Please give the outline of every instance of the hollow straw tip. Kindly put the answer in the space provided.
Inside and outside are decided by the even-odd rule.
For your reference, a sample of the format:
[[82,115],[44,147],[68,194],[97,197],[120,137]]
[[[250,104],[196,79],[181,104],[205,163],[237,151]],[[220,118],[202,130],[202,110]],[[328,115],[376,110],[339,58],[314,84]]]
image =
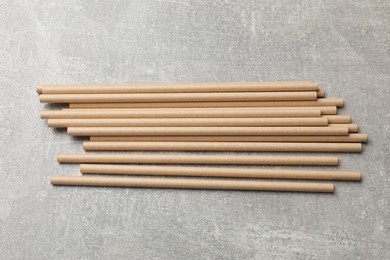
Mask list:
[[42,94],[43,88],[43,86],[41,85],[37,85],[36,87],[36,91],[38,94]]
[[325,92],[322,88],[318,88],[317,94],[317,98],[324,98],[325,96]]
[[328,192],[330,193],[334,193],[335,189],[335,185],[333,183],[329,183]]
[[329,126],[329,119],[326,117],[320,117],[323,118],[326,120],[326,125]]
[[340,127],[340,135],[347,136],[348,136],[349,132],[350,132],[348,127]]
[[352,180],[356,181],[360,181],[362,180],[362,176],[361,172],[351,172],[352,178]]
[[48,118],[50,111],[46,110],[42,110],[41,112],[40,110],[40,115],[41,119],[48,119]]
[[84,174],[85,172],[85,168],[88,167],[88,164],[80,164],[80,168],[79,166],[80,170],[80,173]]
[[335,156],[336,157],[331,157],[333,158],[334,166],[339,166],[340,162],[340,161],[339,157]]
[[63,163],[63,155],[62,154],[58,154],[57,157],[57,162],[62,163]]
[[47,123],[48,127],[62,128],[66,128],[65,127],[57,126],[54,124],[53,125],[52,119],[47,119]]
[[50,183],[53,185],[58,185],[58,176],[51,176],[50,179]]

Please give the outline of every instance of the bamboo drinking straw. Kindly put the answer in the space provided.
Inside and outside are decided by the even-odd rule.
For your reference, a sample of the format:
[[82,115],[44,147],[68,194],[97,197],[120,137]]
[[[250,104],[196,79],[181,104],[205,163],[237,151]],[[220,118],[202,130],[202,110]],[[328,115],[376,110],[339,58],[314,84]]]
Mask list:
[[334,156],[271,156],[249,155],[235,155],[215,154],[178,154],[174,153],[154,154],[147,153],[127,154],[101,154],[103,153],[93,154],[88,153],[86,154],[59,154],[57,157],[58,162],[63,163],[116,163],[120,164],[129,163],[143,163],[166,164],[205,164],[228,165],[300,165],[331,166],[337,166],[339,162],[338,158]]
[[338,127],[322,127],[318,126],[316,127],[69,127],[67,131],[68,134],[74,136],[152,136],[191,136],[204,135],[208,136],[213,135],[219,136],[224,135],[263,135],[272,136],[276,135],[289,136],[301,135],[320,136],[348,135],[349,131],[348,128]]
[[343,143],[366,142],[368,138],[366,134],[350,134],[347,136],[92,136],[89,141],[95,141],[102,142],[100,141],[129,142],[200,142],[314,142],[332,142],[336,143],[339,142]]
[[324,115],[323,117],[327,118],[329,124],[348,124],[352,121],[351,120],[350,116],[344,115]]
[[350,133],[354,133],[358,132],[358,125],[356,124],[328,124],[329,127],[346,127],[348,128]]
[[326,118],[318,117],[316,118],[189,118],[191,119],[183,118],[162,118],[134,119],[130,118],[96,119],[48,119],[48,127],[161,127],[206,126],[253,126],[328,126],[328,121]]
[[318,117],[322,114],[320,110],[285,110],[287,109],[279,110],[275,110],[271,109],[267,110],[257,109],[222,109],[214,110],[216,109],[198,110],[174,110],[170,111],[160,110],[90,110],[85,111],[68,109],[70,110],[59,110],[53,111],[47,110],[41,111],[41,118],[46,118],[50,119],[55,118],[61,119],[68,118],[233,118],[237,117],[242,118],[267,117]]
[[90,103],[103,102],[101,103],[112,102],[168,102],[201,101],[278,101],[307,100],[317,100],[317,92],[311,91],[313,92],[240,92],[218,93],[163,93],[151,94],[153,93],[145,94],[40,94],[40,103]]
[[[268,110],[320,110],[321,114],[324,115],[336,115],[337,113],[337,107],[335,106],[327,106],[325,107],[242,107],[228,108],[232,110],[245,109]],[[136,110],[139,111],[159,111],[157,110],[172,111],[182,110],[189,111],[194,110],[194,108],[140,108]],[[95,111],[98,109],[91,109],[83,108],[79,109],[73,108],[63,108],[62,111],[70,110],[75,111],[79,111],[83,112],[90,111]],[[105,110],[112,111],[116,110],[127,111],[132,111],[133,109],[124,108],[120,109],[121,108],[102,108],[98,110],[101,111],[107,111]],[[210,108],[196,108],[196,110],[201,111],[210,110]],[[227,108],[213,108],[213,110],[226,110]]]
[[362,148],[361,143],[288,143],[266,142],[258,142],[254,143],[246,142],[168,142],[90,142],[86,141],[83,145],[84,150],[89,151],[103,151],[101,150],[112,151],[252,151],[275,152],[361,152]]
[[334,185],[330,183],[309,183],[305,182],[301,183],[297,182],[270,182],[248,181],[226,180],[214,180],[192,179],[153,178],[125,177],[127,178],[111,177],[95,177],[73,176],[54,176],[50,178],[53,185],[80,186],[97,186],[120,187],[157,188],[195,189],[206,189],[229,190],[241,190],[264,191],[277,191],[300,192],[315,192],[332,193],[334,190]]
[[139,165],[113,165],[91,164],[80,164],[80,172],[84,174],[101,174],[124,175],[142,175],[165,176],[180,176],[203,177],[215,177],[238,178],[253,178],[276,179],[296,179],[319,180],[332,180],[355,181],[361,180],[361,172],[343,171],[296,170],[272,169],[235,168],[227,167],[220,168],[210,167],[199,167],[177,166],[161,166]]
[[198,108],[202,107],[206,108],[229,107],[318,107],[333,106],[342,107],[344,103],[342,99],[335,99],[337,98],[330,99],[320,98],[315,101],[278,101],[240,102],[185,102],[145,103],[74,103],[68,104],[70,108],[74,109],[113,108]]
[[265,92],[316,91],[318,90],[318,83],[310,82],[213,82],[209,83],[154,83],[132,84],[45,84],[37,86],[37,92],[45,94],[99,94],[122,93],[187,93],[216,92]]

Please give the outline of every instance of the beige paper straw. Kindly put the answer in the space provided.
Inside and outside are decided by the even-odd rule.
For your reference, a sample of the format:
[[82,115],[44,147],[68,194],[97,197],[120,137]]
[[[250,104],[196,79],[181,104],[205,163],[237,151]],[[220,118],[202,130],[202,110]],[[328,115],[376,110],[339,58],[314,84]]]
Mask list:
[[348,128],[338,127],[322,127],[319,126],[315,127],[69,127],[67,131],[68,134],[74,136],[193,136],[204,135],[208,136],[213,135],[219,136],[226,135],[260,135],[273,136],[277,135],[286,136],[300,135],[321,136],[348,135],[349,131]]
[[279,110],[274,110],[272,109],[266,110],[256,109],[211,109],[199,110],[195,109],[191,110],[134,110],[89,110],[85,111],[79,110],[56,110],[52,111],[48,110],[41,111],[41,118],[46,118],[50,119],[55,118],[62,119],[67,118],[71,119],[72,118],[233,118],[237,117],[242,118],[269,117],[318,117],[322,114],[320,110],[289,110],[285,109]]
[[348,124],[352,121],[351,120],[350,116],[346,115],[323,115],[323,117],[327,118],[329,124]]
[[99,153],[97,154],[86,153],[88,154],[59,154],[57,157],[58,162],[63,163],[116,163],[120,164],[131,163],[173,164],[205,164],[228,165],[302,165],[306,166],[310,165],[315,166],[337,166],[339,162],[338,158],[334,156],[275,156],[253,155],[242,155],[236,154],[232,155],[220,154],[179,154],[175,153],[153,154],[148,153],[124,154],[125,153],[115,154],[110,153],[106,154]]
[[334,190],[334,185],[330,183],[309,183],[305,182],[301,183],[297,182],[270,182],[248,181],[226,180],[214,180],[192,179],[152,178],[125,177],[95,177],[73,176],[54,176],[50,178],[53,185],[80,186],[96,186],[119,187],[157,188],[193,189],[240,190],[265,191],[277,191],[300,192],[315,192],[332,193]]
[[89,141],[95,141],[102,142],[100,141],[129,142],[314,142],[312,143],[321,142],[340,142],[342,143],[367,142],[367,134],[350,134],[347,136],[92,136]]
[[37,92],[45,94],[99,94],[122,93],[190,93],[213,92],[262,92],[307,91],[318,91],[318,83],[310,82],[211,82],[209,83],[152,83],[130,84],[42,84],[37,87]]
[[[229,109],[233,110],[244,109],[267,110],[320,110],[322,115],[336,115],[337,113],[337,107],[335,106],[327,106],[323,107],[246,107],[224,108],[213,108],[213,110],[224,110]],[[140,108],[139,107],[138,111],[154,111],[158,110],[171,111],[183,110],[188,111],[194,110],[194,108]],[[84,108],[80,109],[70,108],[63,108],[62,111],[66,111],[68,110],[85,112],[86,111],[96,111],[96,109],[90,109]],[[98,110],[101,111],[107,111],[105,110],[111,111],[116,110],[127,111],[131,111],[134,109],[122,108],[123,109],[117,108],[102,108]],[[203,111],[210,110],[210,108],[196,108],[197,111]]]
[[335,99],[337,98],[330,99],[320,98],[315,101],[276,101],[268,102],[270,101],[248,102],[185,102],[145,103],[72,103],[68,106],[73,109],[85,109],[108,108],[207,108],[230,107],[318,107],[333,106],[342,107],[344,103],[343,99]]
[[274,169],[239,168],[223,167],[199,167],[177,166],[165,166],[135,165],[113,165],[91,164],[80,164],[80,172],[84,174],[101,174],[124,175],[140,175],[163,176],[176,176],[199,177],[215,177],[238,178],[253,178],[276,179],[296,179],[319,180],[332,180],[355,181],[361,180],[361,172],[345,171],[334,171],[312,170],[296,170]]
[[92,142],[88,141],[83,144],[84,150],[89,151],[171,151],[247,151],[280,152],[361,152],[362,148],[361,143],[288,143],[266,142],[258,142],[254,143],[246,142],[168,142]]
[[188,118],[162,118],[134,119],[130,118],[96,119],[48,119],[48,127],[159,127],[208,126],[249,126],[247,127],[254,126],[328,126],[328,121],[326,118],[318,117],[316,118]]
[[317,92],[311,91],[313,92],[240,92],[218,93],[173,93],[141,94],[40,94],[40,103],[93,103],[100,102],[104,103],[119,102],[168,102],[201,101],[274,101],[313,100],[317,100]]

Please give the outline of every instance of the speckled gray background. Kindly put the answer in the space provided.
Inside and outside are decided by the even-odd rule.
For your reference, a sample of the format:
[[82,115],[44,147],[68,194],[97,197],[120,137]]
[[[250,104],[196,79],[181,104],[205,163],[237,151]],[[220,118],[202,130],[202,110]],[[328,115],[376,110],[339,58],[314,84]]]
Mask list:
[[[390,259],[390,209],[389,172],[390,90],[389,79],[390,1],[185,1],[127,1],[26,1],[2,0],[0,4],[0,141],[0,259]],[[78,175],[78,166],[56,164],[56,154],[60,152],[82,152],[80,140],[69,138],[64,132],[49,129],[39,117],[40,105],[34,89],[37,83],[103,83],[191,81],[264,81],[294,79],[320,81],[328,96],[345,98],[346,106],[341,112],[351,115],[371,139],[362,154],[341,155],[341,169],[361,170],[364,174],[363,183],[337,183],[335,195],[279,193],[97,188],[56,188],[49,185],[49,175]]]

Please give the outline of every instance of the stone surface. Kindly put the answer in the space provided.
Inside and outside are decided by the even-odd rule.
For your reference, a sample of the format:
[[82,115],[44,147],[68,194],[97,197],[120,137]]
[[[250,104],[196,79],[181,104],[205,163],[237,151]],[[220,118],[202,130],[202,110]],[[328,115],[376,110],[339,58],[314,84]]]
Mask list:
[[[389,71],[390,5],[388,1],[189,1],[79,1],[19,1],[3,0],[0,4],[0,123],[0,259],[390,259],[389,163],[390,151],[390,75]],[[342,154],[340,169],[360,170],[365,174],[362,183],[337,183],[335,195],[279,193],[99,188],[70,188],[52,187],[49,182],[50,175],[79,175],[77,165],[58,165],[55,154],[62,152],[82,152],[81,140],[68,137],[65,132],[49,129],[39,117],[39,112],[44,106],[39,104],[35,88],[37,83],[92,83],[230,81],[269,81],[273,80],[304,80],[319,81],[329,97],[344,97],[346,105],[340,112],[351,115],[370,139],[362,154]]]

